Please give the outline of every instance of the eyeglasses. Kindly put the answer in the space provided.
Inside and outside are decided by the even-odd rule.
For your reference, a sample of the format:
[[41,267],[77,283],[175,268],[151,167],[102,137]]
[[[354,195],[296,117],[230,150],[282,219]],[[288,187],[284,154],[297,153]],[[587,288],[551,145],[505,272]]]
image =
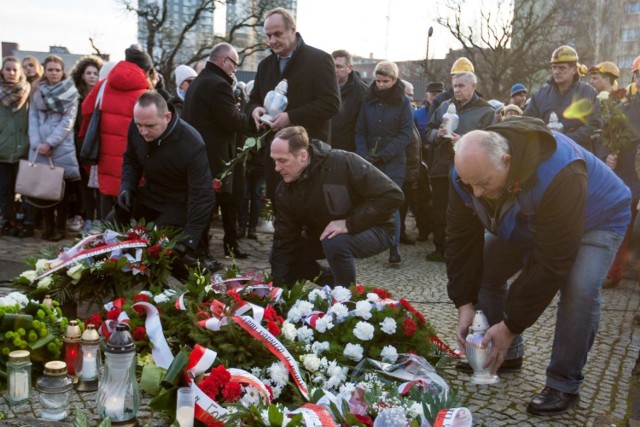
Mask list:
[[239,64],[231,58],[228,56],[226,56],[226,60],[227,59],[233,64],[235,68],[238,68],[239,66]]

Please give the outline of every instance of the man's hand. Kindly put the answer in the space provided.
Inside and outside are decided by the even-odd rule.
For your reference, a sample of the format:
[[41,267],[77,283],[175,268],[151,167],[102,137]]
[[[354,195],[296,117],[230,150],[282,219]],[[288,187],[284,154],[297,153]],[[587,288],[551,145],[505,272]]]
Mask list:
[[120,193],[117,197],[117,204],[123,209],[128,212],[131,210],[132,204],[132,195],[130,191],[128,190],[124,190],[120,192]]
[[608,154],[606,158],[605,162],[613,171],[617,167],[617,163],[618,157],[616,154]]
[[51,156],[52,152],[52,150],[51,146],[47,143],[43,143],[38,145],[37,149],[37,153],[46,157],[47,157]]
[[291,125],[291,124],[288,113],[285,112],[277,114],[274,118],[273,116],[271,123],[271,128],[275,131],[285,128]]
[[260,119],[262,115],[266,114],[266,109],[263,107],[256,107],[252,112],[252,117],[253,119],[257,129],[260,129],[263,124],[263,123]]
[[485,368],[492,366],[492,373],[495,375],[502,364],[511,343],[516,335],[509,330],[504,321],[492,326],[486,333],[484,339],[483,337],[482,345],[487,346],[491,341],[492,345],[492,351],[484,367]]
[[472,325],[475,314],[475,309],[472,303],[469,303],[458,308],[458,326],[456,332],[456,338],[460,351],[465,355],[466,340],[466,336],[468,335],[470,326]]
[[326,238],[330,239],[337,235],[341,234],[348,233],[348,230],[346,226],[346,220],[334,220],[329,223],[324,230],[320,237],[321,242]]
[[383,159],[380,156],[376,155],[372,155],[368,157],[367,158],[366,160],[373,165],[378,165],[383,163]]

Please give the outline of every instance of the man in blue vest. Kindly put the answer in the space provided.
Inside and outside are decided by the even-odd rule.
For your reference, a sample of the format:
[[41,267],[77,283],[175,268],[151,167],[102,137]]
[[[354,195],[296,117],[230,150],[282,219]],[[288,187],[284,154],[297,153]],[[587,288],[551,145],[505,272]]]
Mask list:
[[[582,371],[597,330],[600,316],[600,288],[630,220],[630,191],[604,163],[566,136],[550,132],[541,120],[523,117],[467,133],[455,145],[455,168],[452,173],[447,222],[446,255],[449,297],[458,309],[457,341],[462,349],[476,309],[483,310],[492,326],[487,332],[484,344],[491,342],[493,347],[487,364],[494,372],[520,369],[524,350],[521,332],[533,325],[560,290],[555,334],[545,387],[528,405],[527,410],[535,415],[554,415],[566,412],[579,402],[579,388],[583,380]],[[520,272],[509,288],[506,280]]]

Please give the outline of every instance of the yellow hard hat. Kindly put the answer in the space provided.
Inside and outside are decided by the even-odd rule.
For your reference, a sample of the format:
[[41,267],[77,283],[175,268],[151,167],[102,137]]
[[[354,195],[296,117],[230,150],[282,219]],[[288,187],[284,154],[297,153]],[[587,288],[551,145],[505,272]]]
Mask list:
[[605,61],[593,66],[589,70],[590,74],[602,74],[607,73],[612,75],[616,78],[619,78],[620,73],[618,68],[613,62]]
[[579,76],[579,77],[583,77],[587,75],[588,69],[586,65],[579,63],[577,63],[577,68]]
[[579,58],[577,53],[575,49],[567,45],[563,45],[558,48],[552,53],[551,60],[551,64],[557,63],[574,62],[578,62]]
[[639,56],[635,58],[632,64],[632,73],[634,73],[636,71],[640,70],[640,56]]
[[469,72],[474,73],[474,67],[470,60],[465,57],[459,57],[453,64],[450,72],[452,75],[464,72]]

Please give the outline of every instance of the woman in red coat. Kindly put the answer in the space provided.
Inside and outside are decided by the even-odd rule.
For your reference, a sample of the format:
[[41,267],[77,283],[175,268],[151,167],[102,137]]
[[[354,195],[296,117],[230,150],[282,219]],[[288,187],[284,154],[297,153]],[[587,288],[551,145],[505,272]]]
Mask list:
[[96,98],[101,86],[106,83],[102,101],[100,128],[100,151],[98,165],[98,177],[101,215],[104,219],[111,210],[116,197],[119,193],[120,187],[123,155],[127,145],[127,138],[129,126],[133,117],[133,108],[138,97],[152,86],[148,76],[153,65],[150,56],[138,45],[133,45],[125,50],[125,60],[118,63],[110,72],[107,78],[96,85],[82,104],[83,121],[80,136],[83,138],[95,107]]

